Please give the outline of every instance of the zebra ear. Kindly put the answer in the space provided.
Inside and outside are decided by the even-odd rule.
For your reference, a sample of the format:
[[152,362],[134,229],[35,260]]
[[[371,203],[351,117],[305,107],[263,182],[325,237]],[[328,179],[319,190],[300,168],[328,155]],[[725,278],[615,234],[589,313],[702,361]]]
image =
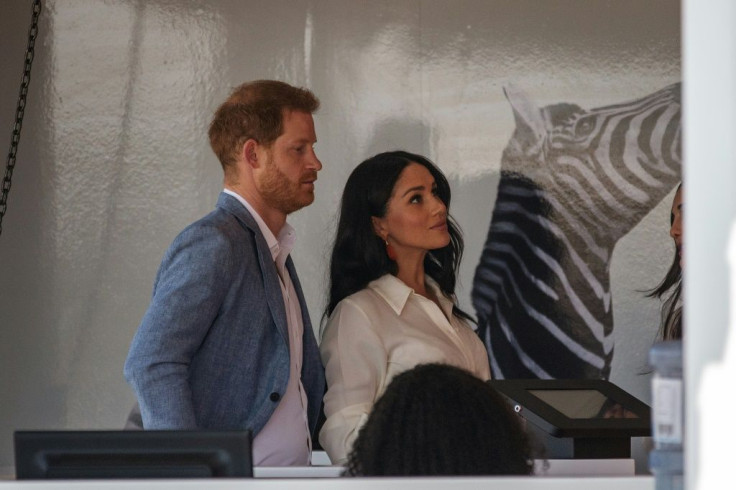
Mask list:
[[516,125],[515,139],[525,147],[530,148],[539,145],[544,138],[546,131],[546,125],[542,114],[539,108],[531,102],[528,96],[519,88],[513,85],[509,85],[504,88],[504,93],[512,108]]

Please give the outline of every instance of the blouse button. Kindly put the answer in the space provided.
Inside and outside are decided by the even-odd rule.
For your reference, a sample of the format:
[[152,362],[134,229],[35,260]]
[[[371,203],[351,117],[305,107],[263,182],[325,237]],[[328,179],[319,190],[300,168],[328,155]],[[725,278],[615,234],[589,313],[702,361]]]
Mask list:
[[276,392],[272,392],[270,395],[270,400],[274,402],[276,402],[280,400],[280,394]]

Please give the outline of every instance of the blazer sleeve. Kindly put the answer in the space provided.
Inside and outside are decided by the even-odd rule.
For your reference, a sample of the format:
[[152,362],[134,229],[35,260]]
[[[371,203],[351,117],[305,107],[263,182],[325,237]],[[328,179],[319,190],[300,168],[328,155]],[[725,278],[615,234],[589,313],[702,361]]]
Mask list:
[[149,429],[196,429],[197,425],[189,382],[189,366],[215,319],[226,295],[232,272],[236,266],[233,262],[234,253],[231,241],[214,227],[193,226],[183,231],[175,240],[165,255],[158,273],[151,302],[134,337],[124,368],[125,377],[132,386],[139,400],[144,428]]
[[326,379],[328,388],[324,399],[326,420],[320,432],[319,441],[328,454],[333,464],[344,464],[360,429],[367,419],[369,413],[386,379],[387,373],[388,357],[383,344],[366,312],[356,303],[348,298],[337,305],[326,326],[320,349],[325,369]]

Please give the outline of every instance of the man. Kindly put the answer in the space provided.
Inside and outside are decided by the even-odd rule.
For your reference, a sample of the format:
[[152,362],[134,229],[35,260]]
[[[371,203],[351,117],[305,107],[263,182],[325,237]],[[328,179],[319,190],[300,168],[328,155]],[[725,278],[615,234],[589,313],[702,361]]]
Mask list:
[[313,202],[315,180],[322,165],[313,151],[316,138],[312,114],[320,104],[312,92],[275,81],[257,81],[240,85],[217,110],[209,128],[210,143],[224,170],[224,190],[219,197],[215,211],[183,230],[165,254],[155,281],[152,300],[131,345],[123,373],[138,395],[144,429],[251,429],[254,435],[254,464],[266,466],[309,464],[310,449],[324,388],[324,374],[303,294],[290,255],[295,239],[293,228],[286,222],[287,215]]

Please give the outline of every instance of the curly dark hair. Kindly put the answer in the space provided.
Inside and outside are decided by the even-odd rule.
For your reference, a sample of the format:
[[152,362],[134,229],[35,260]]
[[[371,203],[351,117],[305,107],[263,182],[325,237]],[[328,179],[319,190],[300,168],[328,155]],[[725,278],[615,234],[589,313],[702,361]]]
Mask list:
[[[680,300],[682,296],[682,269],[680,263],[679,250],[676,249],[672,263],[665,277],[660,284],[648,292],[647,297],[655,297],[663,301],[661,312],[661,322],[658,337],[664,340],[678,340],[682,338],[683,329],[682,318],[682,305]],[[670,226],[674,223],[675,216],[671,213],[670,218]],[[682,182],[677,188],[677,192],[681,192]]]
[[346,474],[352,476],[497,475],[504,474],[530,475],[533,467],[530,444],[519,418],[504,399],[493,387],[460,368],[441,364],[422,364],[396,376],[376,403],[366,423],[359,433],[348,459]]
[[[456,277],[464,246],[461,230],[449,214],[451,195],[449,183],[440,169],[425,157],[403,151],[394,151],[378,154],[360,163],[349,176],[342,197],[340,215],[331,257],[329,295],[324,317],[328,317],[342,299],[366,287],[368,283],[388,273],[396,275],[398,265],[387,256],[385,242],[375,233],[371,217],[385,217],[387,206],[395,185],[404,169],[411,163],[422,165],[430,172],[437,186],[437,194],[448,210],[447,224],[451,242],[443,248],[429,251],[424,260],[425,274],[435,280],[443,293],[454,300]],[[472,317],[455,306],[453,314],[472,322]]]

